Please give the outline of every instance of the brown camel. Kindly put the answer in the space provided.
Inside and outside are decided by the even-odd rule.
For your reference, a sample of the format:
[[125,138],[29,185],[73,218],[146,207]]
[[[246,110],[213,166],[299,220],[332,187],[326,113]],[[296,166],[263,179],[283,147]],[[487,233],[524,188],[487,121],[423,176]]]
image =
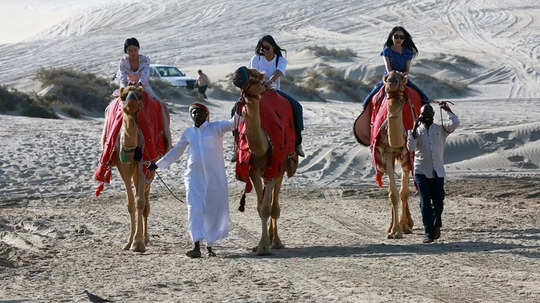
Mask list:
[[[409,174],[411,170],[411,161],[406,147],[405,134],[403,123],[402,111],[406,98],[404,94],[404,90],[407,80],[407,76],[401,72],[393,71],[383,77],[386,95],[388,99],[387,114],[387,121],[383,125],[379,133],[379,139],[375,151],[382,164],[382,172],[387,174],[389,178],[389,197],[392,207],[390,226],[387,231],[389,238],[397,239],[402,237],[402,232],[408,234],[412,232],[413,222],[410,213],[408,204],[409,188]],[[395,163],[400,162],[402,171],[401,176],[401,187],[398,195],[395,179]],[[398,223],[399,211],[399,199],[401,199],[401,217]]]
[[[142,153],[144,142],[143,136],[138,124],[138,113],[141,106],[143,91],[142,87],[138,86],[129,86],[120,89],[120,97],[122,100],[122,123],[118,144],[115,145],[111,166],[116,166],[123,180],[125,186],[127,206],[130,216],[130,235],[128,240],[123,249],[127,250],[130,249],[136,252],[144,252],[149,241],[147,221],[150,210],[149,196],[151,183],[153,179],[153,174],[151,178],[145,175],[143,168]],[[162,109],[164,117],[164,143],[168,150],[170,147],[169,117],[166,109]],[[136,98],[130,98],[126,100],[127,95],[131,92],[135,93]],[[132,181],[135,186],[135,197],[132,188]]]
[[262,93],[265,89],[262,84],[265,75],[254,69],[248,69],[249,81],[247,87],[243,90],[246,108],[244,117],[246,125],[246,135],[248,144],[252,155],[251,160],[252,169],[250,177],[257,195],[257,208],[262,224],[262,234],[258,246],[253,249],[257,255],[264,255],[270,253],[270,247],[276,249],[284,248],[278,234],[277,220],[280,216],[279,194],[283,179],[285,170],[288,172],[288,177],[292,176],[296,170],[298,163],[298,156],[296,155],[287,157],[284,167],[276,178],[269,179],[263,178],[264,170],[267,164],[270,148],[270,143],[267,135],[261,124],[259,103]]

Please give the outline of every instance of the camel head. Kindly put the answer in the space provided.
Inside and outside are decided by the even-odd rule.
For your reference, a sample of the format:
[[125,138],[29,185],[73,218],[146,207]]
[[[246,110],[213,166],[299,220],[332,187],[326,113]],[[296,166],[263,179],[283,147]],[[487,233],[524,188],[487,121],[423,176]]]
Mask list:
[[407,82],[407,75],[404,73],[397,71],[392,71],[387,74],[383,76],[383,81],[385,84],[385,92],[389,95],[399,93],[404,91],[405,85]]
[[139,109],[139,102],[142,97],[143,91],[142,87],[138,86],[128,86],[120,88],[120,97],[123,102],[123,110],[125,114],[131,115],[135,115]]
[[244,66],[242,66],[235,71],[233,81],[234,85],[240,88],[246,97],[258,97],[265,89],[263,85],[264,74],[259,72],[255,69],[249,69]]

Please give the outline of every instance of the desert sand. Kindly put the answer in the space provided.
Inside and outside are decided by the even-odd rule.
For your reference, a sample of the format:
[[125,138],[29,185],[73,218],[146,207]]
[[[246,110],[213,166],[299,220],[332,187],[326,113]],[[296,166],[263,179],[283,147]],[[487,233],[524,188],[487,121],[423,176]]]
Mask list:
[[[0,286],[0,302],[88,302],[84,290],[117,302],[540,302],[540,150],[540,5],[532,0],[510,3],[506,1],[358,1],[336,2],[291,1],[268,4],[251,1],[133,1],[101,1],[61,11],[67,16],[53,21],[46,15],[56,8],[32,1],[9,2],[20,16],[44,18],[43,26],[27,27],[23,36],[0,41],[0,83],[26,91],[37,89],[33,76],[38,67],[70,67],[108,77],[116,70],[125,37],[137,36],[142,45],[141,51],[155,62],[175,64],[190,75],[202,67],[214,81],[224,84],[226,75],[247,62],[259,37],[270,32],[288,52],[289,72],[300,75],[306,70],[317,71],[324,62],[349,77],[362,80],[382,73],[382,59],[378,54],[392,26],[401,24],[412,33],[421,55],[412,62],[411,74],[420,73],[469,85],[467,96],[443,95],[456,103],[452,108],[463,124],[447,140],[445,160],[447,172],[445,209],[441,239],[430,245],[422,244],[422,224],[415,190],[409,199],[415,224],[413,233],[398,240],[385,239],[390,212],[386,188],[377,188],[368,148],[358,144],[352,134],[352,123],[363,107],[336,95],[325,102],[301,99],[305,115],[304,148],[307,156],[301,160],[295,177],[284,181],[279,235],[287,248],[259,258],[249,250],[259,242],[260,226],[254,194],[248,195],[245,214],[236,210],[243,185],[234,179],[234,163],[225,162],[230,189],[231,230],[229,238],[219,243],[216,258],[190,259],[183,254],[191,245],[187,229],[186,206],[174,199],[157,179],[153,183],[149,224],[151,243],[143,254],[121,250],[130,229],[123,188],[117,171],[101,196],[93,197],[96,183],[91,179],[99,157],[102,117],[94,115],[56,120],[0,115]],[[172,139],[177,140],[187,125],[187,103],[170,99]],[[226,119],[234,100],[210,90],[208,103],[212,120]],[[185,198],[183,184],[183,158],[160,175],[180,198]],[[316,57],[304,47],[314,45],[355,50],[357,57],[346,59]],[[227,161],[232,155],[232,135],[224,141]],[[13,37],[14,28],[1,28]],[[442,121],[436,108],[436,122]]]

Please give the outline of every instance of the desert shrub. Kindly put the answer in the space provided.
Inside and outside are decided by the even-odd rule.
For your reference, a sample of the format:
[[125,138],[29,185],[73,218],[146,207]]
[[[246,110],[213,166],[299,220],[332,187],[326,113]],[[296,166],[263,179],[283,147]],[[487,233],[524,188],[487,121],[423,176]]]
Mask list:
[[348,48],[345,49],[327,48],[323,46],[309,46],[305,49],[309,50],[314,53],[315,56],[322,57],[326,57],[341,58],[345,59],[347,58],[356,57],[357,55],[354,51]]
[[71,104],[63,104],[60,106],[60,110],[70,117],[75,118],[79,118],[83,115],[82,114],[81,110],[77,107]]
[[74,104],[85,110],[103,112],[106,107],[112,99],[111,94],[118,86],[105,79],[90,73],[86,73],[64,68],[54,68],[46,69],[42,68],[37,71],[35,79],[41,82],[42,88],[53,86],[53,88],[49,94],[43,97],[44,99],[62,104]]
[[47,102],[41,99],[36,95],[29,95],[14,89],[9,89],[4,86],[0,86],[0,113],[7,114],[15,114],[32,117],[47,118],[58,118]]
[[37,103],[32,103],[25,106],[24,106],[20,112],[20,115],[24,116],[40,118],[44,118],[55,119],[59,118],[53,110],[49,107],[44,106]]

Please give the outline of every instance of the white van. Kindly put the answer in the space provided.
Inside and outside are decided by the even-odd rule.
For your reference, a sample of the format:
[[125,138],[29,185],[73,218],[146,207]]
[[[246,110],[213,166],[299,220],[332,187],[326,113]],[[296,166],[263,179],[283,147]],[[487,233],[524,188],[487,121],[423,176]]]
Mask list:
[[197,79],[187,76],[177,68],[175,66],[155,64],[150,64],[150,78],[156,79],[160,79],[160,80],[169,82],[171,85],[179,87],[185,87],[189,89],[194,89],[195,85]]

